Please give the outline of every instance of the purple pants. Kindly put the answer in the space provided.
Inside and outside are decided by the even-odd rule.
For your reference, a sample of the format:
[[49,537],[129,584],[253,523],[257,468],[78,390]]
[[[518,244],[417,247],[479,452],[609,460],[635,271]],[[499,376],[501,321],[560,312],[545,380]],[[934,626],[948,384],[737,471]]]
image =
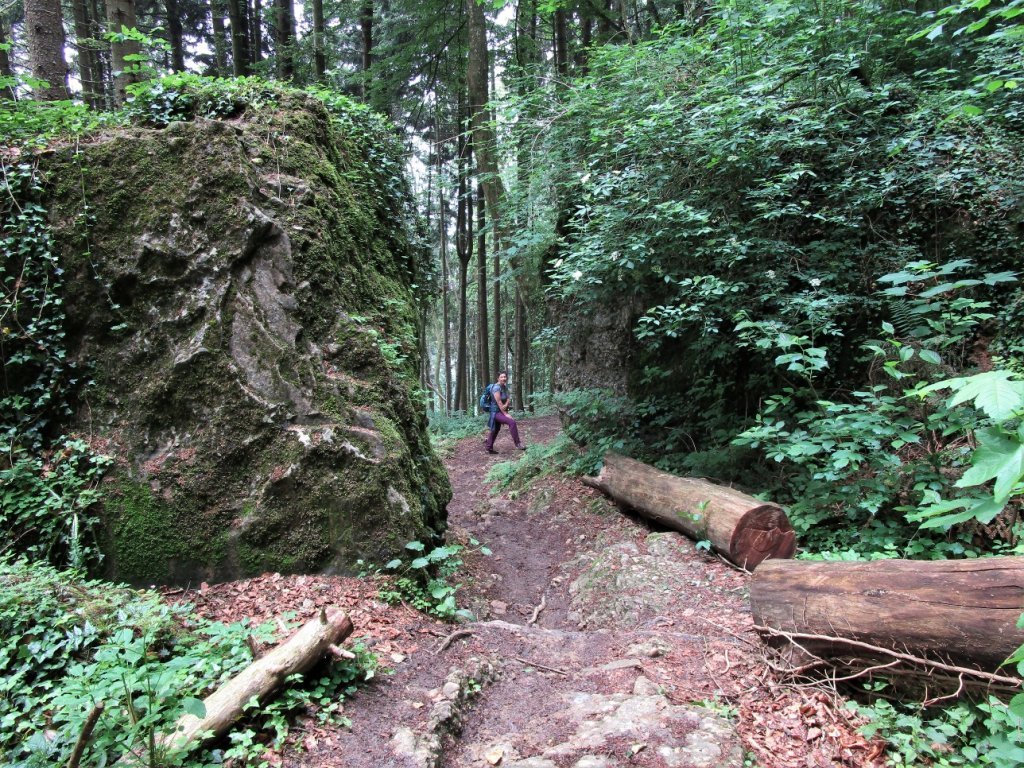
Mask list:
[[489,433],[485,446],[487,450],[492,450],[494,442],[502,424],[508,425],[511,436],[516,446],[520,444],[516,421],[509,416],[499,411],[493,413],[492,423],[493,425]]

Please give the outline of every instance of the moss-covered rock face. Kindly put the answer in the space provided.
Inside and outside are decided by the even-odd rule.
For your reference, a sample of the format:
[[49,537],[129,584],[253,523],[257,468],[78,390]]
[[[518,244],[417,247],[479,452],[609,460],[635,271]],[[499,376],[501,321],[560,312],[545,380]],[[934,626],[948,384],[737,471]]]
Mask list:
[[118,462],[105,487],[109,575],[137,583],[231,578],[266,571],[347,571],[360,558],[380,562],[412,539],[432,539],[443,530],[450,491],[445,473],[429,444],[423,410],[414,399],[417,323],[412,249],[402,212],[385,203],[396,195],[372,190],[373,158],[382,155],[368,133],[344,131],[320,102],[294,93],[252,115],[228,121],[198,120],[159,130],[129,130],[60,152],[50,160],[55,234],[70,277],[66,301],[72,350],[93,367],[95,382],[79,409],[77,429],[90,434]]

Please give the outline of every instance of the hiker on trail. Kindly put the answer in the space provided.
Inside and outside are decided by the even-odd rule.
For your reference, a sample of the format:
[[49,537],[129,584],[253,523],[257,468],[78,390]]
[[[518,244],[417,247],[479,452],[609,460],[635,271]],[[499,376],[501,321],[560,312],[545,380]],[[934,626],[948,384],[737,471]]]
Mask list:
[[508,408],[510,401],[510,397],[507,385],[508,377],[504,371],[499,374],[497,382],[489,387],[491,396],[490,403],[489,433],[485,445],[488,454],[497,454],[493,447],[502,423],[508,425],[509,431],[516,448],[525,451],[525,446],[521,444],[516,422],[508,413]]

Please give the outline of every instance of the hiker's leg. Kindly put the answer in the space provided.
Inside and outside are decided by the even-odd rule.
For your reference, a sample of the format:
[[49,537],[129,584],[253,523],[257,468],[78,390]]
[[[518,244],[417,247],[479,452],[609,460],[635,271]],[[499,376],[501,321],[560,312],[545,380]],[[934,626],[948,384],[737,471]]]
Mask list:
[[500,412],[495,415],[495,424],[496,428],[500,424],[504,424],[508,425],[511,436],[516,447],[520,444],[517,426],[515,420],[506,414]]
[[493,424],[489,432],[488,437],[485,443],[485,447],[487,451],[493,450],[493,446],[501,425],[497,418],[493,418]]
[[512,417],[508,417],[508,421],[509,431],[514,443],[517,447],[521,445],[516,422]]

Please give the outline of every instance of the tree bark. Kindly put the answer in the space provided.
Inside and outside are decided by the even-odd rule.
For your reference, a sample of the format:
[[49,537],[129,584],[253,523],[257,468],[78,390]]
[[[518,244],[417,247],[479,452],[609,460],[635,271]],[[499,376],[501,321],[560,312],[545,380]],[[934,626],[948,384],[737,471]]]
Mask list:
[[[111,42],[111,65],[114,71],[114,101],[117,106],[123,105],[126,99],[128,86],[140,80],[137,70],[138,64],[125,57],[138,55],[141,51],[139,44],[134,41],[128,40],[123,42]],[[108,26],[111,32],[120,32],[124,29],[133,29],[137,27],[134,0],[106,0]]]
[[326,71],[327,67],[326,60],[325,38],[326,34],[323,5],[323,0],[313,0],[312,5],[313,27],[313,57],[314,77],[317,82],[324,82],[326,78]]
[[795,534],[783,510],[776,505],[761,501],[735,490],[697,478],[684,478],[660,471],[646,464],[609,452],[604,459],[604,465],[597,478],[583,478],[583,482],[601,490],[644,516],[698,540],[709,540],[716,551],[737,565],[753,571],[765,558],[791,558],[796,549]]
[[[750,596],[755,624],[783,631],[847,639],[934,659],[981,665],[982,669],[993,670],[1024,642],[1024,630],[1015,627],[1024,605],[1024,557],[997,557],[981,559],[949,561],[888,560],[868,562],[831,562],[775,561],[762,564],[751,581]],[[829,640],[800,638],[800,646],[818,656],[864,655],[864,651]]]
[[[324,612],[303,626],[286,641],[239,673],[204,700],[206,715],[202,718],[187,714],[179,718],[174,731],[158,738],[162,746],[182,749],[204,740],[222,735],[242,714],[246,705],[253,697],[262,700],[283,684],[288,676],[308,671],[323,657],[329,647],[340,642],[353,632],[353,623],[343,612],[338,611],[328,615]],[[130,753],[119,760],[119,764],[128,764],[137,757]]]
[[36,99],[42,101],[53,101],[69,99],[67,84],[68,75],[67,66],[63,55],[65,40],[60,0],[27,0],[24,4],[25,22],[24,26],[27,40],[30,70],[33,77],[47,83],[34,91]]
[[185,72],[185,66],[183,31],[179,0],[165,0],[165,7],[167,19],[168,41],[171,47],[171,67],[174,72]]
[[374,10],[372,0],[366,0],[361,4],[360,15],[360,25],[362,46],[361,51],[361,70],[362,74],[361,89],[361,96],[364,102],[368,102],[370,98],[371,85],[370,80],[370,70],[372,65],[373,37],[373,14]]
[[275,14],[275,36],[278,77],[283,80],[291,80],[294,75],[294,61],[292,47],[292,42],[294,38],[294,16],[292,0],[274,0]]
[[102,70],[98,68],[96,43],[90,23],[90,7],[86,0],[73,0],[72,5],[75,34],[75,43],[83,100],[96,110],[103,107],[103,91]]
[[210,0],[211,25],[213,32],[213,50],[214,72],[215,76],[227,76],[227,55],[228,45],[226,29],[224,19],[223,0]]
[[[11,42],[7,37],[6,31],[4,27],[4,20],[0,17],[0,77],[8,78],[13,81],[13,72],[8,52],[3,44]],[[0,99],[14,99],[14,94],[13,87],[9,85],[5,85],[0,90]]]
[[[476,167],[483,190],[486,210],[492,233],[491,247],[495,259],[499,259],[504,240],[501,219],[504,190],[498,171],[496,138],[487,106],[488,92],[489,60],[486,35],[486,21],[482,5],[473,0],[466,0],[468,38],[467,81],[469,95],[473,151],[476,158]],[[500,339],[500,314],[496,314],[494,331],[496,341]],[[496,311],[500,313],[500,303],[496,297],[491,298]]]
[[554,53],[556,69],[560,87],[564,87],[568,78],[568,64],[569,60],[566,15],[565,9],[557,8],[554,14]]
[[492,369],[490,361],[488,303],[488,273],[486,239],[486,214],[487,210],[481,183],[477,189],[477,316],[478,320],[477,341],[478,375],[477,388],[481,390],[497,377],[497,365]]
[[[455,396],[453,406],[456,411],[468,411],[468,341],[467,336],[468,316],[468,271],[473,253],[473,232],[471,195],[467,188],[467,179],[470,150],[464,133],[460,131],[458,141],[458,190],[456,236],[456,247],[459,263],[459,317],[458,321]],[[462,109],[460,104],[460,125]]]
[[526,378],[528,365],[529,344],[528,340],[525,303],[523,299],[523,293],[517,284],[515,295],[515,359],[514,366],[515,378],[514,382],[515,400],[519,408],[526,408],[526,395],[529,391]]
[[246,0],[227,0],[229,21],[231,30],[232,69],[234,76],[239,77],[248,75],[250,62],[249,41],[248,6]]
[[252,4],[250,10],[250,57],[253,64],[263,60],[263,55],[262,0],[252,0]]

